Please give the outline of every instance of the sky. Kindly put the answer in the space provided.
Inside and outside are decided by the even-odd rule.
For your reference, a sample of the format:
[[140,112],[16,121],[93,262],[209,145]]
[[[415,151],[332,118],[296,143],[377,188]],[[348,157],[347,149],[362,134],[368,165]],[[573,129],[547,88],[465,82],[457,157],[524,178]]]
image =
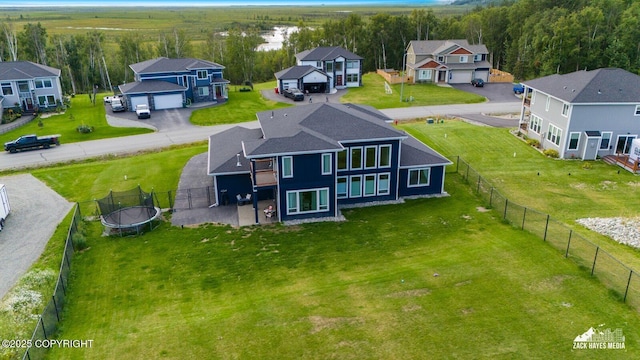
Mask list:
[[169,0],[73,0],[24,0],[20,1],[10,0],[0,0],[0,7],[44,7],[97,6],[126,6],[161,7],[204,6],[238,6],[259,5],[266,6],[281,5],[299,6],[303,4],[307,6],[336,5],[405,5],[420,6],[451,3],[451,0],[339,0],[246,0],[239,2],[236,0],[185,0],[181,1]]

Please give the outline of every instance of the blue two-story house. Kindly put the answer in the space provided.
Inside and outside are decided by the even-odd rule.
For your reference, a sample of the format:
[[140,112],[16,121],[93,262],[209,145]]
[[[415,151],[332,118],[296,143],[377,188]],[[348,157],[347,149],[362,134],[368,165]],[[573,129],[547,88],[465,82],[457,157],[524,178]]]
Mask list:
[[424,144],[390,125],[391,119],[370,106],[347,104],[318,103],[277,110],[257,113],[260,129],[236,127],[211,136],[209,140],[208,174],[212,176],[218,205],[226,202],[235,203],[237,195],[251,194],[257,224],[260,211],[256,203],[263,199],[275,199],[277,219],[281,221],[334,217],[339,216],[339,207],[384,201],[391,202],[407,197],[444,195],[445,166],[452,163]]
[[191,103],[204,102],[224,102],[228,99],[227,85],[229,81],[223,78],[224,66],[213,62],[191,58],[183,58],[173,59],[161,57],[130,65],[130,67],[134,73],[134,82],[123,84],[118,87],[125,97],[129,110],[134,111],[137,104],[146,104],[153,110],[179,108]]

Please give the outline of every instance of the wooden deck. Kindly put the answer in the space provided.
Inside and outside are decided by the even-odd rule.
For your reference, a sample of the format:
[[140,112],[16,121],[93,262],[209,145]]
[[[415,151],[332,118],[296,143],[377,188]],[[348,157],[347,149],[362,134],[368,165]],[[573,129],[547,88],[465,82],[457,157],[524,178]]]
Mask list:
[[636,173],[640,172],[640,160],[633,160],[629,158],[629,155],[607,155],[603,157],[603,162],[613,165],[617,165],[631,172]]

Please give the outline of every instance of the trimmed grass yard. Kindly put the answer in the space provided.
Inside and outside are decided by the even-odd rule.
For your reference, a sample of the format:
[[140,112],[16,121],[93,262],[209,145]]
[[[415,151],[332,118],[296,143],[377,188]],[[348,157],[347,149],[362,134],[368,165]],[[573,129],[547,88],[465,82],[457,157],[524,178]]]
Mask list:
[[262,111],[279,109],[292,106],[288,104],[266,100],[260,93],[261,90],[269,90],[273,91],[276,85],[275,81],[267,83],[254,84],[254,90],[247,92],[239,92],[241,86],[235,85],[230,85],[229,99],[226,103],[218,106],[196,110],[192,112],[190,120],[193,124],[202,126],[238,123],[257,120],[256,113]]
[[[16,129],[4,134],[0,134],[0,143],[8,142],[17,138],[22,135],[33,134],[40,136],[54,134],[61,134],[61,144],[84,141],[126,136],[152,132],[151,130],[140,128],[118,128],[109,126],[106,120],[106,111],[102,99],[106,94],[98,94],[95,106],[90,101],[88,95],[82,94],[71,99],[71,107],[67,109],[61,114],[45,114],[46,118],[42,119],[42,128],[38,124],[38,119],[35,119],[29,123]],[[75,129],[82,124],[95,128],[93,132],[85,134],[80,133]]]
[[412,96],[414,100],[410,102],[400,100],[402,84],[391,85],[392,90],[392,94],[386,94],[384,85],[385,81],[383,77],[375,73],[368,73],[363,75],[363,86],[358,88],[349,88],[346,94],[341,98],[341,102],[346,103],[366,104],[378,109],[420,106],[476,103],[480,103],[486,100],[484,97],[474,94],[455,89],[455,88],[430,84],[404,84],[402,93],[404,100]]
[[[75,256],[65,318],[59,339],[94,339],[92,349],[52,349],[51,359],[134,359],[145,358],[190,359],[220,358],[297,359],[549,358],[637,358],[640,320],[637,313],[613,297],[599,282],[540,240],[500,222],[494,213],[478,211],[478,201],[457,175],[449,174],[447,188],[452,197],[409,201],[405,204],[345,211],[348,222],[310,224],[291,227],[278,226],[234,228],[213,225],[182,229],[163,226],[138,238],[102,238],[99,223],[90,223],[90,249]],[[573,338],[600,324],[624,330],[626,350],[572,350]]]

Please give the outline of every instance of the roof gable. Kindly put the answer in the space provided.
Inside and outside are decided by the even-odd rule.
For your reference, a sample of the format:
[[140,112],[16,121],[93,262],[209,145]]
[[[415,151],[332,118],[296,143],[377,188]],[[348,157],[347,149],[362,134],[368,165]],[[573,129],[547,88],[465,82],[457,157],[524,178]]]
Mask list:
[[567,102],[572,103],[640,103],[640,76],[618,68],[602,68],[589,71],[582,70],[562,75],[556,74],[524,82],[527,86]]
[[289,68],[280,71],[275,74],[276,79],[299,79],[313,72],[317,72],[325,76],[329,76],[325,72],[310,65],[302,65],[300,66],[293,66]]
[[474,45],[469,44],[466,39],[457,39],[455,40],[425,40],[417,41],[415,40],[410,42],[410,48],[413,49],[414,54],[421,55],[428,55],[447,54],[463,49],[462,51],[468,51],[468,54],[489,54],[486,46],[482,44]]

